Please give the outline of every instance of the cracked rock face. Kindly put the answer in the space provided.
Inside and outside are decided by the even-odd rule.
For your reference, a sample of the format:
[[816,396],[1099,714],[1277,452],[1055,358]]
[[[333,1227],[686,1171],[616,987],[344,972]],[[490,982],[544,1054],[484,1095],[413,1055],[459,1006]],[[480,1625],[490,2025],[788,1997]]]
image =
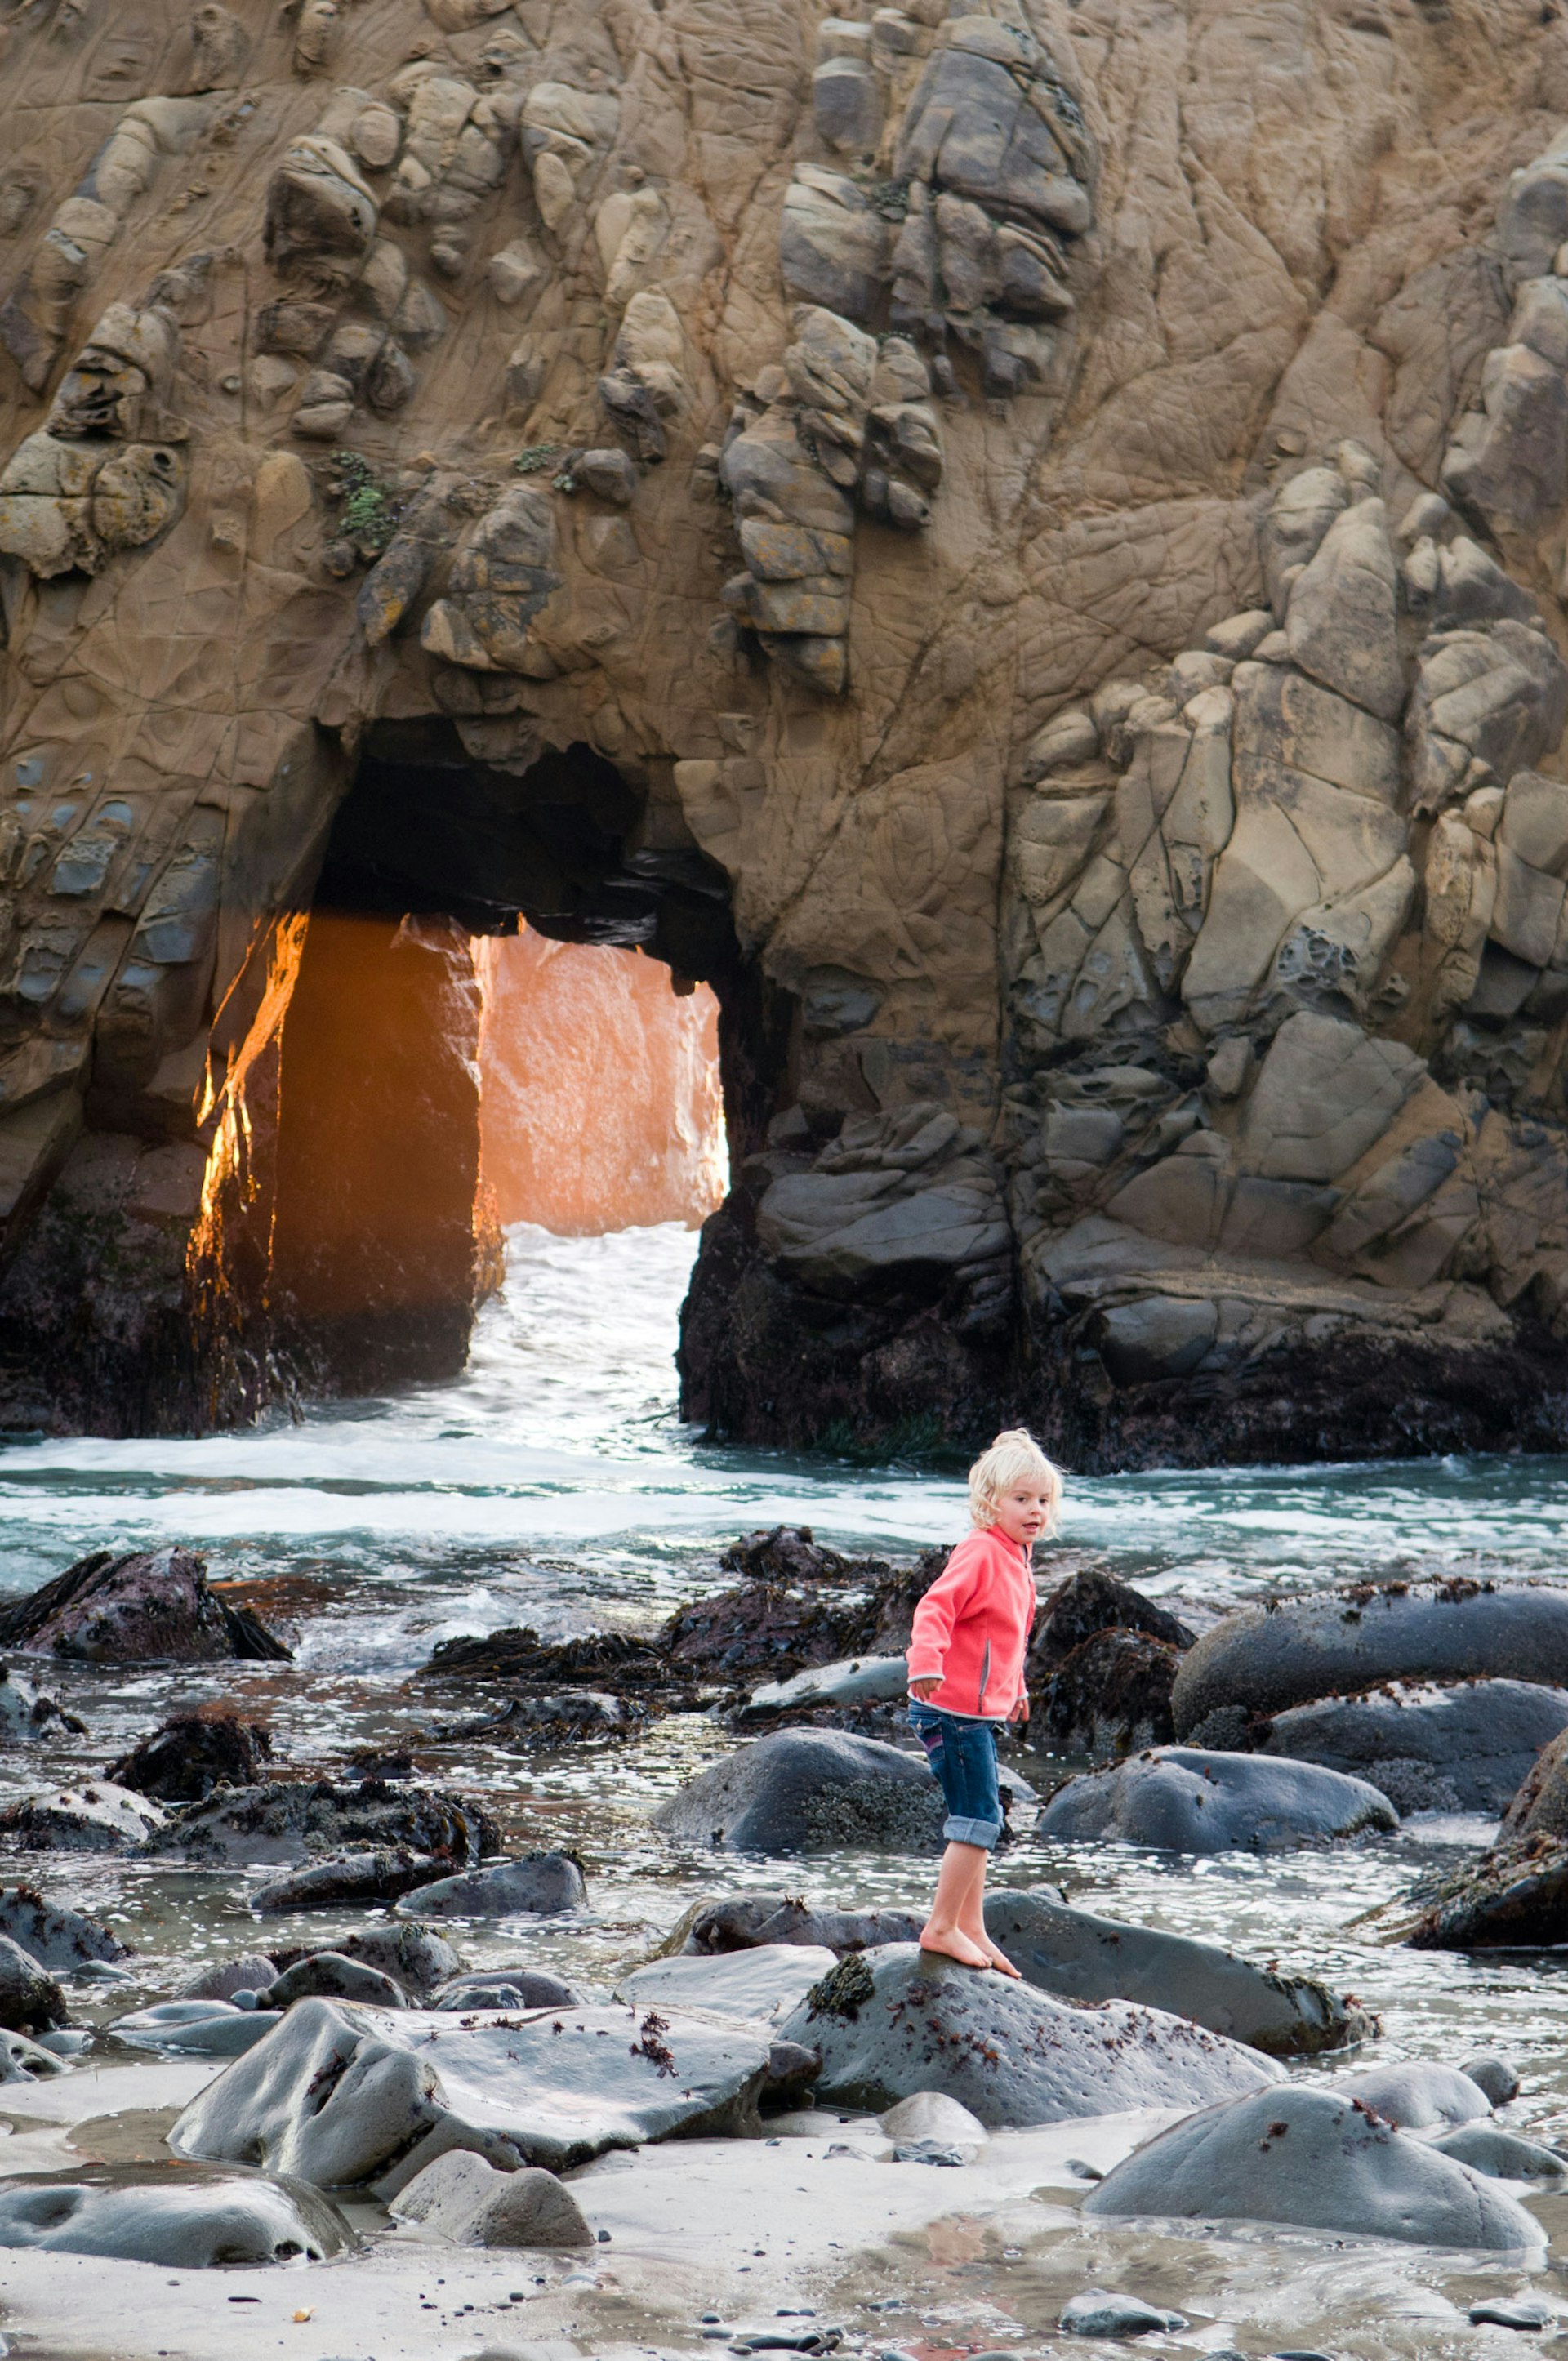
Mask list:
[[[1025,1418],[1078,1466],[1560,1444],[1568,1335],[1568,795],[1563,600],[1568,408],[1568,64],[1557,27],[1483,0],[1462,20],[1146,18],[1106,0],[807,10],[796,0],[611,0],[199,5],[152,0],[135,21],[43,0],[7,27],[0,174],[0,1412],[6,1425],[169,1430],[247,1414],[288,1356],[271,1321],[281,1041],[309,906],[345,796],[377,873],[436,877],[423,952],[455,1005],[479,993],[470,932],[527,917],[576,940],[636,943],[720,993],[735,1186],[705,1238],[682,1344],[685,1407],[722,1436],[913,1448]],[[479,1282],[458,1253],[447,1363]],[[382,840],[363,836],[365,780],[381,782]],[[439,809],[442,842],[393,840]]]

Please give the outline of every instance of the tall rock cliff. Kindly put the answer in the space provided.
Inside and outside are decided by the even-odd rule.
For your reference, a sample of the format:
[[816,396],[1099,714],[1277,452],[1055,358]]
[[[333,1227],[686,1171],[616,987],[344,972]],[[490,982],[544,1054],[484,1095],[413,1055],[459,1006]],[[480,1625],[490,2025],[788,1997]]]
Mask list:
[[0,1421],[130,1429],[233,1419],[333,1356],[298,1348],[302,1218],[358,1192],[302,1161],[291,1108],[334,1089],[334,1061],[286,1039],[313,906],[375,919],[389,981],[364,1055],[410,1062],[406,1092],[344,1076],[362,1145],[442,1197],[431,1367],[449,1365],[487,1258],[474,1187],[480,935],[527,924],[565,941],[636,944],[718,992],[734,1187],[705,1234],[682,1344],[686,1407],[721,1434],[883,1446],[974,1434],[1024,1414],[1080,1465],[1560,1444],[1568,1429],[1568,807],[1563,566],[1568,555],[1568,30],[1553,0],[952,0],[831,13],[802,0],[23,0],[0,26]]

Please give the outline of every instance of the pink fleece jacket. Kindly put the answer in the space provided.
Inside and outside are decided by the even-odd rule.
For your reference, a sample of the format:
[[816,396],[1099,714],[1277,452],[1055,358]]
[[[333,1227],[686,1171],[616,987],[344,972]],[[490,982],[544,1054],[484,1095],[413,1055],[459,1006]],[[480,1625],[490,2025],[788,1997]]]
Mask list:
[[927,1592],[915,1611],[907,1666],[909,1681],[937,1676],[942,1684],[926,1702],[938,1709],[967,1716],[1005,1720],[1025,1695],[1024,1670],[1027,1643],[1037,1604],[1028,1550],[994,1526],[970,1532],[953,1551],[943,1573]]

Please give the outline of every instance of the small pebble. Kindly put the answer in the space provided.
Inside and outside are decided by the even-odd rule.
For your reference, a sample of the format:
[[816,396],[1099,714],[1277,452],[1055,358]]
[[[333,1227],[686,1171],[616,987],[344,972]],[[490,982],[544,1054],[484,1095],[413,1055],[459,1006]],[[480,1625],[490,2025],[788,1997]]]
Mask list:
[[1068,2158],[1066,2161],[1066,2169],[1077,2178],[1091,2181],[1099,2181],[1104,2178],[1103,2171],[1084,2159],[1077,2158]]
[[1553,2316],[1549,2307],[1538,2300],[1486,2299],[1469,2307],[1467,2317],[1472,2324],[1495,2324],[1516,2330],[1535,2331],[1552,2325]]
[[1093,2288],[1072,2299],[1061,2312],[1059,2325],[1064,2334],[1081,2336],[1127,2337],[1155,2333],[1171,2333],[1188,2325],[1183,2315],[1157,2309],[1136,2297]]

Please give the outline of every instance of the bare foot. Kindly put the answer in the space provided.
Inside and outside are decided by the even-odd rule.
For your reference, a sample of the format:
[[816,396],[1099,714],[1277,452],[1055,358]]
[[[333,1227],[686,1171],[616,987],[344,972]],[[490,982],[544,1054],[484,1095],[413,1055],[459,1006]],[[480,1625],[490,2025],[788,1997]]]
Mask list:
[[1021,1980],[1021,1971],[999,1948],[990,1940],[989,1937],[983,1937],[981,1941],[993,1967],[999,1971],[1015,1980]]
[[993,1964],[988,1951],[961,1930],[955,1927],[938,1928],[927,1925],[920,1936],[919,1948],[923,1951],[950,1958],[966,1966],[978,1970],[990,1970]]

